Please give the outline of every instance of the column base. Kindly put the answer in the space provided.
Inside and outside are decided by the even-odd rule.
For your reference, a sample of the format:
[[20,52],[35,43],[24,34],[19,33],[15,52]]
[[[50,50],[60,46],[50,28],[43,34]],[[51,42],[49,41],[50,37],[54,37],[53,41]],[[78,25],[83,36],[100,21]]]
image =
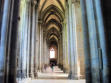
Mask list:
[[4,83],[4,75],[3,71],[0,71],[0,82],[3,83]]
[[36,72],[34,72],[34,78],[37,79],[38,77],[38,73]]
[[25,70],[17,70],[17,78],[27,78],[27,72],[26,74]]
[[63,67],[63,72],[65,73],[69,73],[69,72],[68,68]]
[[68,78],[68,79],[77,80],[81,78],[77,76],[79,75],[73,73],[70,71]]
[[72,72],[70,70],[68,77],[68,79],[71,79],[72,77]]
[[62,70],[63,70],[63,65],[59,64],[58,63],[58,67]]
[[29,73],[29,76],[30,78],[34,78],[34,74],[33,73]]
[[27,76],[25,72],[22,72],[21,74],[21,78],[24,78],[22,79],[27,78]]

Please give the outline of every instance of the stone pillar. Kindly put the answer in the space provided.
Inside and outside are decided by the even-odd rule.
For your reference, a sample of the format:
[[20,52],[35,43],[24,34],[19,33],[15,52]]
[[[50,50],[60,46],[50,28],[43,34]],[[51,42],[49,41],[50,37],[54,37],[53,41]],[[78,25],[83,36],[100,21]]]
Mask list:
[[66,5],[67,5],[66,9],[67,9],[66,13],[67,11],[67,17],[66,15],[67,21],[67,37],[68,41],[67,39],[68,47],[68,55],[69,67],[69,74],[68,78],[71,79],[72,72],[72,68],[71,64],[72,66],[71,59],[71,49],[70,36],[70,29],[69,22],[70,24],[69,15],[70,17],[69,12],[69,5],[67,1]]
[[36,50],[37,62],[37,71],[39,71],[40,63],[40,25],[39,22],[37,27],[35,28],[37,28],[36,32],[37,30],[36,35],[37,35],[36,38],[37,36],[36,41]]
[[58,44],[59,52],[58,50],[59,54],[59,64],[58,62],[60,68],[61,55],[61,51],[60,44],[60,40],[59,38]]
[[70,50],[71,52],[70,41],[70,34],[69,21],[69,6],[67,2],[66,5],[66,27],[67,39],[67,54],[69,67],[68,70],[69,75],[68,78],[71,79],[71,55],[69,54],[71,54]]
[[74,36],[73,33],[74,35],[73,28],[73,24],[72,19],[73,21],[72,16],[72,0],[69,0],[68,4],[69,2],[69,35],[70,41],[69,39],[70,43],[70,59],[71,63],[70,70],[70,77],[69,75],[70,79],[75,79],[76,77],[75,78],[76,72],[76,62],[75,64],[76,60],[75,62],[75,56],[76,56],[74,52],[75,52],[74,47],[74,41],[75,43],[73,36]]
[[68,59],[68,55],[67,50],[68,52],[67,43],[67,28],[65,23],[63,23],[63,57],[64,55],[63,62],[64,72],[67,72],[68,74],[69,70]]
[[[23,23],[22,30],[22,42],[21,43],[22,47],[21,51],[22,53],[21,57],[22,55],[22,78],[26,78],[27,76],[27,71],[26,73],[27,69],[27,57],[28,59],[27,52],[27,43],[28,45],[27,39],[28,35],[27,30],[28,30],[28,26],[27,19],[28,21],[27,17],[28,19],[27,15],[28,11],[27,13],[27,3],[25,3],[24,6],[23,16],[23,20],[22,25]],[[24,22],[25,22],[25,23],[24,24]]]
[[[39,19],[38,26],[38,47],[40,48],[40,33],[41,23]],[[40,54],[40,50],[39,48],[38,50],[38,71],[40,71],[40,63],[41,65],[40,60],[41,62]]]
[[85,72],[86,76],[84,77],[86,77],[86,81],[87,83],[91,83],[91,78],[92,80],[91,75],[91,66],[90,53],[90,49],[89,38],[88,29],[88,25],[86,24],[88,24],[86,10],[86,5],[84,0],[81,0],[80,2],[82,14],[82,27],[83,25],[82,29],[83,27],[84,41],[84,47],[85,61]]
[[40,73],[42,71],[43,63],[43,28],[41,23],[40,25]]
[[102,11],[101,4],[101,0],[94,0],[95,11],[97,23],[99,38],[100,43],[99,52],[100,53],[99,56],[100,68],[100,72],[101,80],[100,78],[101,82],[105,83],[109,83],[109,79],[108,74],[109,74],[108,67],[108,62],[107,58],[108,54],[107,55],[107,51],[106,47],[107,49],[106,45],[105,30],[104,24],[103,21]]
[[58,41],[58,51],[57,62],[58,66],[59,64],[60,54],[59,56],[60,52],[59,54],[60,51],[59,48],[60,50],[59,45],[59,38]]
[[69,73],[69,63],[68,59],[69,61],[68,52],[68,36],[66,23],[64,23],[64,27],[65,31],[64,29],[65,34],[64,32],[65,42],[64,40],[65,44],[65,72]]
[[82,30],[83,32],[82,28],[81,24],[82,26],[81,19],[81,13],[79,1],[77,2],[72,2],[72,9],[71,7],[72,11],[72,21],[73,25],[72,23],[73,29],[72,27],[73,34],[73,38],[72,38],[74,42],[73,43],[73,51],[75,55],[74,56],[75,61],[74,59],[75,63],[74,61],[75,64],[75,69],[74,67],[75,71],[75,78],[79,79],[80,78],[84,78],[84,55],[83,42],[83,38],[82,34],[83,36]]
[[[65,44],[65,72],[69,73],[69,63],[68,50],[68,29],[67,31],[68,28],[66,23],[64,23],[64,33],[65,31],[64,35],[65,41],[64,40]],[[67,13],[67,12],[66,11],[66,13]]]
[[[46,52],[46,37],[45,33],[46,33],[44,29],[43,30],[43,49],[42,50],[43,54],[43,58],[42,56],[43,60],[42,63],[43,61],[42,71],[44,68],[45,63],[46,65],[46,55],[47,57]],[[45,27],[44,24],[43,27]]]
[[[13,9],[14,7],[13,12],[12,25],[11,33],[11,37],[10,50],[9,64],[9,72],[8,83],[12,82],[10,83],[16,83],[16,74],[17,60],[17,55],[16,57],[17,53],[17,49],[16,45],[17,47],[17,42],[18,28],[19,15],[20,1],[21,0],[16,0],[15,2],[14,0],[14,4],[13,2],[14,6]],[[8,3],[7,5],[7,7],[9,3],[10,4],[10,2],[7,2],[10,0],[7,1],[7,0],[6,1],[6,3]],[[10,14],[8,13],[7,13],[8,15]],[[1,81],[0,81],[1,83],[3,82]],[[6,16],[5,17],[6,19]]]
[[59,46],[59,54],[60,52],[59,56],[59,60],[60,64],[59,64],[61,69],[63,69],[63,54],[62,50],[63,52],[62,45],[62,34],[60,35]]
[[50,60],[49,51],[48,42],[47,45],[47,49],[46,47],[47,51],[47,63],[49,66]]
[[[2,23],[0,27],[1,27],[1,28],[0,32],[1,30],[0,35],[1,33],[0,38],[0,54],[1,52],[0,57],[0,82],[3,83],[4,83],[4,78],[5,70],[4,72],[5,68],[5,60],[6,56],[5,58],[6,54],[6,45],[7,39],[6,41],[7,37],[7,33],[9,20],[9,15],[11,7],[11,0],[5,0],[4,3],[3,14],[2,19]],[[13,4],[12,3],[12,5],[13,5]]]
[[23,34],[24,28],[23,27],[25,26],[23,22],[24,22],[25,18],[25,16],[24,18],[26,11],[25,13],[25,8],[27,7],[22,8],[22,6],[26,4],[27,3],[25,3],[22,1],[20,1],[20,10],[19,17],[20,21],[19,24],[18,28],[19,26],[18,30],[18,34],[17,38],[18,36],[17,43],[18,41],[17,46],[18,49],[20,49],[16,51],[18,51],[17,54],[18,55],[17,58],[17,65],[18,63],[17,68],[17,78],[22,77],[20,78],[24,77],[24,74],[21,72],[23,72],[22,65],[23,62],[22,59],[24,57],[23,54],[23,40],[22,42],[23,38]]
[[64,24],[61,25],[63,26],[62,29],[63,27],[62,34],[62,38],[63,50],[63,70],[65,73],[65,38],[64,34],[65,36]]
[[[98,40],[97,36],[98,38],[97,33],[98,33],[96,23],[95,16],[94,12],[95,12],[93,8],[94,8],[93,3],[93,1],[92,0],[88,1],[90,0],[86,0],[86,8],[87,12],[86,10],[87,15],[88,25],[89,32],[89,36],[90,50],[91,60],[91,64],[92,72],[91,70],[92,74],[92,82],[95,83],[100,83],[100,79],[99,68],[99,61],[98,58],[99,60],[98,49],[99,42],[98,44]],[[94,72],[95,70],[95,74]]]
[[29,68],[30,58],[29,60],[30,52],[31,52],[30,49],[30,34],[31,22],[30,21],[31,17],[30,13],[31,15],[31,2],[29,2],[31,1],[27,2],[27,13],[28,11],[27,15],[27,19],[28,17],[27,22],[27,29],[28,27],[27,32],[27,77],[31,76],[29,74],[29,70],[30,66]]
[[36,28],[35,30],[36,26],[35,28],[36,23],[35,25],[36,21],[35,11],[36,7],[35,9],[36,1],[34,1],[36,0],[32,1],[32,23],[31,36],[31,77],[34,78],[34,63],[35,49],[35,36],[36,32],[35,34]]
[[42,70],[44,69],[43,66],[44,68],[46,58],[45,55],[46,57],[45,48],[45,40],[44,33],[45,33],[43,28],[43,50],[42,48],[43,55],[42,60],[43,58],[42,64],[43,62]]
[[44,53],[43,44],[43,25],[42,23],[41,32],[41,70],[43,70],[44,60],[44,56],[43,51]]
[[45,36],[44,41],[44,64],[49,65],[47,63],[48,55],[47,50],[48,52],[47,48],[48,49],[47,47],[46,38]]
[[38,45],[38,38],[39,34],[38,30],[39,32],[38,27],[38,14],[37,7],[36,5],[35,12],[36,16],[34,17],[36,18],[35,21],[36,21],[35,28],[35,45],[34,49],[35,53],[34,60],[34,77],[37,78],[37,74],[38,64],[38,48],[39,50]]
[[[83,20],[85,20],[85,23],[83,25],[85,30],[85,25],[88,24],[89,37],[90,51],[91,58],[91,62],[92,82],[97,83],[98,83],[102,82],[102,79],[104,79],[103,82],[105,81],[107,83],[108,83],[108,79],[107,81],[104,80],[107,79],[108,72],[107,68],[108,70],[107,65],[107,59],[106,46],[105,37],[104,28],[101,9],[100,2],[100,0],[96,1],[97,0],[93,0],[87,1],[89,0],[83,1],[81,0],[81,8],[85,10],[85,13],[83,10],[82,12],[83,16]],[[107,78],[102,78],[102,76],[105,77]],[[104,74],[101,72],[104,71]],[[103,64],[104,62],[104,66],[103,68]],[[94,70],[95,72],[95,73],[93,72]],[[103,58],[104,56],[104,60]],[[86,13],[86,16],[85,14]]]

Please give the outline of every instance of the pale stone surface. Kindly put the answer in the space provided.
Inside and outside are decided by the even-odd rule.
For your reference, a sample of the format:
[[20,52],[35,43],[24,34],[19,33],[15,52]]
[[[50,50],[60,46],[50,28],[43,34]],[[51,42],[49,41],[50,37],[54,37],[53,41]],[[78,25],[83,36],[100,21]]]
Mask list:
[[63,73],[63,71],[59,68],[57,67],[59,66],[54,66],[53,72],[52,69],[49,67],[47,67],[46,70],[49,70],[43,73],[38,72],[38,79],[34,79],[28,78],[29,79],[18,80],[18,83],[85,83],[85,82],[84,78],[83,80],[68,80],[68,74],[67,73]]
[[46,69],[45,71],[44,69],[44,73],[38,72],[38,79],[68,79],[68,73],[63,73],[63,69],[62,71],[59,67],[58,69],[58,66],[55,66],[54,65],[53,70],[52,69],[49,65]]
[[85,80],[31,80],[33,81],[29,81],[28,83],[86,83]]

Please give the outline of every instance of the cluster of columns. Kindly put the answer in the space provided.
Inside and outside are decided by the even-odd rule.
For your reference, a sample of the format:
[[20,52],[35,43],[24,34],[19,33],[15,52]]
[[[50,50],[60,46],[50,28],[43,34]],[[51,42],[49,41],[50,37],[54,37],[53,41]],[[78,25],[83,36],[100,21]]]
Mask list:
[[[64,72],[65,72],[69,73],[69,77],[70,79],[74,79],[85,78],[85,70],[86,72],[86,81],[89,83],[108,83],[108,64],[106,48],[105,34],[103,21],[101,9],[101,1],[99,0],[76,0],[78,1],[72,0],[68,0],[66,3],[66,7],[64,23],[63,21],[62,25],[63,29],[62,30],[62,34],[58,42],[58,64],[63,65]],[[17,78],[26,78],[30,77],[33,78],[37,78],[37,72],[39,71],[41,72],[43,67],[45,64],[49,65],[49,50],[46,36],[44,34],[44,28],[45,26],[42,21],[38,22],[37,0],[32,1],[28,0],[4,0],[4,4],[0,5],[3,9],[1,7],[0,12],[3,11],[3,13],[0,17],[0,70],[0,82],[2,83],[6,82],[7,83],[12,82],[10,83],[15,83],[16,81],[16,75],[17,73]],[[84,40],[82,36],[82,35],[82,31],[84,34]],[[84,55],[85,57],[85,67],[84,64]],[[81,22],[83,22],[83,29],[81,23]],[[84,41],[84,47],[83,44],[83,39]],[[81,14],[82,12],[82,16],[81,18]]]
[[58,40],[58,65],[62,70],[63,68],[63,62],[64,64],[63,59],[63,45],[62,38],[63,40],[62,33],[60,33],[60,36]]
[[20,3],[20,14],[19,12],[20,19],[18,31],[17,42],[17,65],[18,63],[17,68],[17,78],[26,78],[28,77],[37,78],[37,58],[38,60],[37,56],[36,47],[37,42],[35,41],[37,41],[37,37],[35,36],[38,36],[34,33],[37,33],[38,21],[37,22],[38,17],[37,8],[37,1],[35,0],[31,1],[23,0]]
[[16,48],[17,40],[18,23],[20,19],[19,18],[19,11],[20,1],[18,0],[14,1],[16,0],[4,0],[0,1],[0,82],[3,83],[8,83],[10,82],[15,83],[16,81],[16,50],[17,52]]
[[68,72],[69,74],[69,78],[72,79],[78,79],[85,78],[85,73],[84,66],[85,68],[84,61],[84,53],[83,38],[82,33],[83,35],[81,16],[80,2],[78,1],[68,0],[68,2],[66,2],[66,6],[65,10],[66,8],[65,15],[65,19],[63,25],[63,54],[64,52],[63,57],[63,65],[65,72]]
[[38,52],[38,56],[37,54],[38,58],[38,64],[39,62],[38,66],[38,70],[39,72],[43,72],[44,67],[45,65],[49,65],[49,48],[47,43],[47,39],[45,35],[44,27],[45,27],[43,22],[41,21],[43,20],[39,20],[39,28],[38,26],[39,31],[38,35],[39,37],[39,41],[38,39],[39,44],[39,48],[40,48]]
[[82,17],[83,27],[84,37],[84,41],[85,57],[85,61],[86,75],[86,79],[87,83],[108,83],[108,64],[106,48],[106,44],[105,33],[103,20],[101,8],[101,0],[80,0],[81,5]]

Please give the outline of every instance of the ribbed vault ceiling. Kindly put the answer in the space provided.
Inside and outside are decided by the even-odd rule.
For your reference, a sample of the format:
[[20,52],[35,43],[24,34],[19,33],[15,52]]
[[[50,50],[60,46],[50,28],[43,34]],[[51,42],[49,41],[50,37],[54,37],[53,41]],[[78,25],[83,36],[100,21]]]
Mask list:
[[51,5],[55,5],[57,7],[62,11],[64,11],[65,4],[65,0],[40,0],[39,11],[44,11],[47,7]]
[[55,41],[57,43],[59,39],[61,34],[60,34],[62,31],[62,23],[64,19],[65,7],[65,0],[40,0],[39,5],[39,17],[40,15],[39,19],[41,19],[45,26],[44,28],[45,34],[44,36],[48,36],[46,37],[49,42],[51,43],[53,41],[54,42]]

